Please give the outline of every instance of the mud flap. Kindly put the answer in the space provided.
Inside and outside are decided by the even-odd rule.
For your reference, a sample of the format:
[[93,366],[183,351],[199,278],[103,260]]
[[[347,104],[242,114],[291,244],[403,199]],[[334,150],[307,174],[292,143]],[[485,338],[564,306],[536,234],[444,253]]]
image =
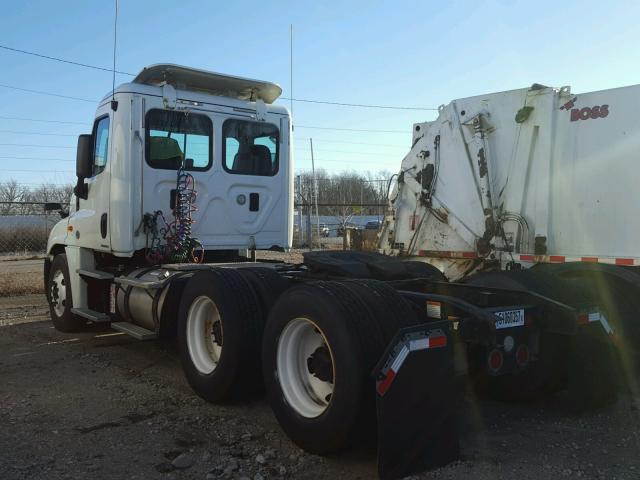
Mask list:
[[587,325],[582,325],[571,339],[569,353],[568,380],[568,390],[572,406],[578,411],[588,410],[605,406],[615,401],[619,384],[624,381],[621,365],[617,361],[615,347],[611,338],[599,323],[591,323]]
[[395,479],[420,471],[445,465],[459,458],[459,439],[455,410],[459,400],[455,386],[451,325],[450,321],[439,321],[400,330],[388,347],[375,369],[378,436],[378,473],[381,479]]

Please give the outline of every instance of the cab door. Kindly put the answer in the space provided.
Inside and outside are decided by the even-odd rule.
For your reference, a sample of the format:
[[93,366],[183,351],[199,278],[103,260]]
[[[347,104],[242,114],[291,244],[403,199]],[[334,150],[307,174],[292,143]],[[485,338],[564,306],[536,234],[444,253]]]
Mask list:
[[87,187],[87,199],[79,198],[76,211],[69,217],[69,225],[73,228],[70,232],[71,236],[69,243],[101,251],[110,251],[111,247],[109,224],[110,185],[110,169],[111,133],[112,129],[108,106],[104,106],[104,112],[98,111],[99,117],[95,120],[92,134],[93,146],[92,150],[93,164],[91,177],[84,180]]
[[[174,221],[178,169],[182,167],[194,180],[190,187],[197,193],[196,207],[199,203],[200,193],[205,186],[203,183],[211,172],[213,164],[213,120],[206,113],[180,111],[161,108],[152,108],[145,113],[145,156],[142,169],[143,187],[143,212],[148,215],[159,211],[163,214],[157,219],[159,232]],[[193,211],[194,229],[199,223],[200,211]],[[167,240],[163,238],[162,243]]]
[[231,117],[217,112],[167,110],[158,108],[149,110],[145,117],[145,161],[143,167],[143,212],[152,214],[160,210],[163,216],[158,219],[160,229],[173,222],[178,168],[183,164],[185,171],[194,178],[191,185],[196,193],[191,217],[193,221],[191,236],[198,239],[206,250],[261,248],[287,245],[289,203],[288,124],[282,115],[268,115],[264,122],[248,116]]
[[203,244],[214,245],[220,248],[269,248],[273,246],[286,246],[288,229],[288,124],[278,115],[268,115],[264,120],[244,117],[227,117],[218,118],[220,140],[218,148],[221,168],[206,187],[205,197],[201,203],[203,210],[197,232]]

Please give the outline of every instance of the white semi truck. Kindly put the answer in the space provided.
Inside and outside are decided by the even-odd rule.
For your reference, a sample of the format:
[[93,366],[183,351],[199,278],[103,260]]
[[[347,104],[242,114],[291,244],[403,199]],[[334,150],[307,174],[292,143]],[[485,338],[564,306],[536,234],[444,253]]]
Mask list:
[[[76,169],[78,180],[68,211],[50,233],[43,275],[54,326],[63,332],[80,331],[89,323],[103,324],[142,340],[174,336],[187,380],[197,394],[212,402],[226,401],[265,389],[272,409],[285,433],[301,447],[313,453],[330,453],[353,444],[369,432],[377,432],[379,474],[392,479],[416,469],[443,464],[458,456],[456,417],[459,379],[468,379],[490,393],[517,396],[533,395],[567,386],[578,402],[603,401],[602,375],[571,373],[568,364],[595,365],[611,351],[601,339],[611,328],[597,298],[586,295],[583,279],[540,270],[521,284],[493,285],[449,282],[440,270],[423,261],[359,252],[309,252],[301,265],[254,262],[256,249],[290,249],[293,229],[293,158],[291,117],[285,108],[273,104],[282,91],[276,84],[165,64],[150,66],[100,101],[91,134],[79,136]],[[529,244],[556,249],[553,222],[539,229],[516,207],[503,208],[496,196],[490,155],[498,146],[492,140],[518,111],[520,138],[528,147],[544,140],[548,150],[557,134],[541,128],[528,135],[525,122],[553,115],[551,101],[522,111],[524,101],[542,98],[541,90],[510,94],[512,112],[488,117],[486,101],[442,111],[444,130],[436,135],[430,124],[417,125],[414,147],[403,165],[392,217],[385,227],[384,240],[390,253],[414,255],[414,250],[443,250],[429,245],[428,234],[438,229],[432,217],[449,228],[438,244],[476,252],[463,268],[471,271],[476,260],[500,262],[500,251],[516,256]],[[459,134],[469,159],[459,165],[453,156]],[[514,163],[510,178],[522,177],[522,165]],[[484,141],[478,176],[474,165]],[[522,196],[551,196],[535,190]],[[606,111],[601,104],[596,116],[599,122]],[[454,115],[467,115],[471,128]],[[532,159],[524,177],[533,177]],[[461,169],[459,180],[450,168]]]

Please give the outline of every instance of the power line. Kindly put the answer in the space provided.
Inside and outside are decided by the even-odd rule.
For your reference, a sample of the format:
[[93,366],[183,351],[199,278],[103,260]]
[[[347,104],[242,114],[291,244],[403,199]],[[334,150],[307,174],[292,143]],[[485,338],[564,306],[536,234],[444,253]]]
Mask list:
[[[362,132],[399,134],[409,134],[409,131],[387,130],[363,129],[340,128],[334,127],[308,126],[309,125],[295,125],[295,128],[311,129],[315,129],[337,131]],[[0,119],[26,121],[64,124],[79,125],[87,126],[91,124],[88,122],[79,122],[63,121],[43,119],[22,118],[18,117],[0,116]],[[35,92],[38,93],[49,94],[45,92]],[[84,101],[88,101],[90,100],[82,99]],[[50,94],[56,96],[55,94]],[[96,103],[96,102],[90,101]]]
[[[363,169],[346,168],[342,169],[332,169],[328,170],[329,174],[336,173],[345,173],[366,174],[371,173],[372,169]],[[311,168],[298,168],[295,170],[296,174],[311,174]],[[376,169],[374,170],[381,171],[385,169]],[[320,167],[319,170],[325,170]]]
[[[342,160],[334,159],[329,159],[319,158],[321,159],[316,158],[316,163],[323,163],[327,162],[332,163],[345,163],[345,160],[341,159]],[[374,162],[367,160],[349,160],[348,163],[360,163],[365,164],[380,163],[381,161],[379,160],[375,162]],[[296,156],[296,160],[303,161],[311,161],[311,159],[309,158],[297,158]],[[382,162],[384,162],[383,159]]]
[[[41,186],[45,185],[66,186],[72,186],[74,182],[58,183],[46,181],[37,183],[33,182],[19,182],[15,181],[15,185],[30,186]],[[10,179],[8,180],[0,180],[0,185],[6,184],[10,182],[13,183],[15,179]]]
[[[375,105],[353,104],[305,99],[288,99],[297,102],[305,102],[309,103],[345,106],[369,108],[390,109],[415,110],[437,110],[437,109],[417,107],[400,107]],[[0,87],[21,91],[56,97],[93,103],[97,103],[97,100],[93,100],[48,92],[17,87],[4,84],[0,84]],[[372,131],[370,130],[345,129],[341,130],[360,131]],[[388,133],[403,133],[405,132],[391,131],[385,131]],[[300,128],[323,128],[321,127],[309,127],[297,126]],[[287,100],[287,97],[281,97],[283,100]],[[384,132],[380,130],[372,130],[378,132]]]
[[[88,68],[110,72],[114,71],[110,68],[101,67],[93,65],[72,61],[56,57],[41,54],[24,50],[14,48],[3,45],[0,45],[0,48],[18,53],[20,53],[38,57],[46,59],[60,62]],[[135,76],[134,74],[126,72],[116,70],[115,72],[119,74],[127,75],[131,76]]]
[[402,106],[381,105],[369,104],[362,104],[327,101],[308,99],[300,99],[285,97],[280,97],[280,99],[306,103],[321,104],[350,107],[365,108],[383,109],[406,110],[433,111],[437,111],[437,108]]
[[387,130],[363,129],[342,128],[332,127],[311,126],[305,125],[294,125],[295,128],[312,129],[328,130],[339,131],[362,132],[381,133],[404,134],[409,134],[409,131]]
[[[42,171],[40,170],[18,169],[0,169],[0,172],[13,172],[38,173],[42,173]],[[47,173],[67,174],[71,174],[74,172],[68,171],[57,171],[53,170],[55,171],[47,171]]]
[[[72,187],[74,182],[61,183],[49,182],[35,183],[15,182],[15,184],[24,187],[40,187],[52,185],[56,187]],[[12,178],[11,180],[6,180],[4,181],[0,180],[0,184],[11,182]]]
[[[292,102],[296,102],[349,107],[383,109],[405,110],[424,111],[437,111],[437,108],[429,107],[407,106],[384,105],[341,102],[287,97],[280,97],[281,100],[286,100]],[[11,47],[0,45],[0,48],[17,53],[20,53],[59,62],[102,71],[113,72],[124,75],[135,76],[135,74],[99,66],[69,60]],[[117,21],[117,11],[116,13],[116,23]]]
[[[317,138],[314,137],[314,141],[325,143],[332,143],[356,145],[361,145],[394,148],[406,148],[408,145],[400,144],[386,144],[363,142],[356,142]],[[72,137],[77,137],[77,134],[49,133],[20,131],[4,130],[0,130],[0,133],[7,133],[23,135],[59,136]],[[308,140],[308,137],[297,137],[296,141],[303,141]]]
[[10,146],[25,147],[29,147],[50,148],[61,148],[72,149],[77,147],[69,146],[61,146],[47,145],[25,144],[4,143],[0,143],[0,146]]
[[41,157],[24,157],[4,156],[0,156],[0,159],[26,160],[38,160],[51,161],[55,161],[74,162],[75,160],[57,158]]
[[[381,156],[386,157],[390,156],[389,154],[368,152],[361,152],[347,151],[327,149],[320,149],[320,155],[324,152],[336,153],[349,154],[363,155],[374,156]],[[296,149],[304,149],[304,151],[308,151],[308,149],[303,146],[296,146]]]
[[12,86],[4,84],[0,84],[0,87],[31,93],[33,93],[50,96],[61,98],[81,101],[93,103],[98,103],[94,100],[92,100],[76,97],[63,95],[54,93],[35,90]]
[[[334,140],[319,138],[314,137],[314,141],[325,143],[332,143],[347,144],[360,145],[377,146],[393,148],[406,148],[407,145],[403,144],[402,145],[398,144],[384,144],[364,142],[354,142],[348,141]],[[296,140],[308,140],[308,138],[296,138]]]
[[17,131],[7,130],[0,130],[0,133],[6,133],[22,135],[28,135],[51,136],[57,136],[72,137],[76,137],[79,135],[73,134],[50,133],[34,132]]
[[86,126],[91,124],[87,122],[58,121],[60,120],[37,119],[27,118],[14,117],[6,116],[0,116],[0,119],[12,120],[37,122],[48,123],[66,124],[75,125],[82,125]]

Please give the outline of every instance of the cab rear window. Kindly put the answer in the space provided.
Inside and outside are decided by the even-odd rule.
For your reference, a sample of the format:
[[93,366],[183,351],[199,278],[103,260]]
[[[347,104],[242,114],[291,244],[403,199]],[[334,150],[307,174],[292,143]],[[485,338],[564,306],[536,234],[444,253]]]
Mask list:
[[227,173],[260,176],[274,176],[278,172],[279,164],[279,131],[277,126],[269,123],[232,119],[227,119],[223,124],[222,130],[223,134],[223,166]]
[[199,171],[208,170],[212,163],[213,139],[212,133],[213,129],[211,119],[204,115],[155,109],[149,111],[146,116],[146,125],[145,154],[146,162],[153,168],[174,170],[183,165],[186,170]]

